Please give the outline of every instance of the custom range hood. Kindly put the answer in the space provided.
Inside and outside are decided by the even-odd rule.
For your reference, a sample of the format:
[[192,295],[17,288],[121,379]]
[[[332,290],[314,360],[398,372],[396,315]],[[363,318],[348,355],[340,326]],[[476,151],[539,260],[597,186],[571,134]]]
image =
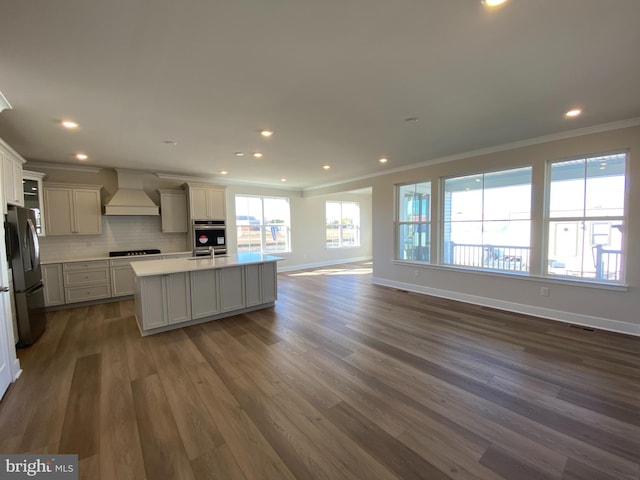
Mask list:
[[115,169],[118,177],[118,189],[114,195],[105,203],[104,211],[104,215],[159,215],[159,208],[150,198],[143,189],[143,178],[146,173],[122,169]]

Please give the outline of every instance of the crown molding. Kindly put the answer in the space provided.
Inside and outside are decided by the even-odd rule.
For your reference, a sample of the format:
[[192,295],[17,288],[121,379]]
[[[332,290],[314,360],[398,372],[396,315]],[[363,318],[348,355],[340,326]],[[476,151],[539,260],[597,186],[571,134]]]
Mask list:
[[479,156],[536,145],[588,135],[623,129],[631,127],[640,126],[640,117],[630,119],[618,121],[561,132],[480,149],[433,159],[421,162],[394,168],[341,181],[305,188],[304,187],[303,192],[311,192],[322,189],[355,182],[368,179],[406,171],[442,163],[446,163],[473,157]]
[[64,164],[44,162],[37,162],[27,161],[25,167],[30,170],[41,168],[42,169],[72,171],[86,173],[92,173],[97,174],[106,168],[100,167],[82,166],[80,165]]

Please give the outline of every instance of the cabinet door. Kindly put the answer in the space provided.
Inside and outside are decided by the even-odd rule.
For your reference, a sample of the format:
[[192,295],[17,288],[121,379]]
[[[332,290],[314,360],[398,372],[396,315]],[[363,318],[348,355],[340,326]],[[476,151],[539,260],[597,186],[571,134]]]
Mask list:
[[42,265],[42,271],[44,287],[45,302],[45,306],[61,305],[65,303],[65,298],[63,280],[62,264],[48,264],[46,265]]
[[161,209],[162,231],[164,233],[185,233],[188,231],[187,224],[187,208],[186,195],[182,193],[163,194],[161,196]]
[[74,219],[76,228],[74,233],[83,234],[100,234],[102,221],[101,210],[100,191],[94,190],[74,189],[73,193],[74,215]]
[[245,297],[243,277],[243,270],[241,266],[236,266],[234,267],[228,267],[220,269],[220,279],[221,311],[224,312],[239,309],[245,308]]
[[207,208],[208,206],[207,214],[209,219],[226,219],[225,191],[224,189],[217,189],[207,188]]
[[244,278],[245,280],[246,307],[262,304],[262,295],[261,291],[262,287],[261,270],[261,265],[256,264],[254,265],[248,265],[244,266],[245,272]]
[[276,302],[277,297],[277,266],[276,262],[269,262],[261,265],[262,296],[262,303]]
[[138,287],[140,291],[136,298],[136,306],[139,314],[142,318],[143,329],[151,329],[167,325],[168,321],[166,305],[166,298],[164,292],[164,276],[149,276],[138,279],[139,283]]
[[47,233],[50,235],[69,235],[73,233],[74,226],[73,213],[73,199],[72,190],[69,188],[49,187],[44,189],[45,213],[45,222],[47,226]]
[[193,319],[202,318],[214,315],[220,312],[220,308],[218,294],[218,270],[207,270],[193,271],[190,273],[191,293],[191,310]]
[[167,300],[167,319],[169,324],[184,322],[191,319],[191,301],[189,275],[187,272],[169,274],[164,276],[165,284],[165,297]]
[[189,190],[190,212],[192,219],[209,219],[208,212],[207,189],[202,187],[191,187],[190,185]]
[[111,267],[111,273],[112,295],[114,297],[127,295],[131,295],[134,293],[135,285],[135,276],[130,266],[120,266],[118,267]]
[[24,207],[23,175],[23,168],[21,162],[15,161],[12,166],[13,174],[12,173],[13,181],[14,204]]

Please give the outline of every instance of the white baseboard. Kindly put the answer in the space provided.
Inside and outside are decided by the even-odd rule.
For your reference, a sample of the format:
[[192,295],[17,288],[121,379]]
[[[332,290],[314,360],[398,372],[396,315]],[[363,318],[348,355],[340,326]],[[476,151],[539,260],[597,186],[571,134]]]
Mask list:
[[330,260],[322,262],[318,262],[281,267],[281,264],[278,265],[278,272],[288,272],[293,271],[304,270],[314,268],[323,267],[341,264],[358,262],[372,260],[372,257],[368,256],[363,257],[358,257],[340,260]]
[[454,300],[530,315],[556,321],[636,336],[640,336],[640,325],[603,318],[563,311],[510,302],[451,291],[439,289],[374,277],[372,283],[378,285]]

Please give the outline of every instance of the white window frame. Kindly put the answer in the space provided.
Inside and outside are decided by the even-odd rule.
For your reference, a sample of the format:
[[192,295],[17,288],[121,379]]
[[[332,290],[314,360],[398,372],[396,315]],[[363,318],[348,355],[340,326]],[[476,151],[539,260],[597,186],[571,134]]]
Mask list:
[[[433,184],[431,180],[424,180],[420,181],[410,182],[395,185],[395,238],[394,257],[395,261],[404,262],[426,264],[430,264],[432,260],[433,225],[432,212],[431,212],[433,201]],[[402,187],[413,186],[416,193],[417,186],[423,184],[428,184],[429,194],[429,200],[425,212],[427,219],[414,221],[401,221],[400,209],[403,203],[400,194]],[[400,254],[400,250],[402,242],[401,237],[401,231],[406,226],[413,226],[415,231],[419,231],[423,226],[424,230],[429,232],[429,241],[424,245],[418,244],[412,246],[426,248],[428,252],[428,259],[424,260],[412,258],[401,258]]]
[[[248,252],[269,254],[276,253],[289,253],[292,251],[291,240],[291,229],[290,222],[291,214],[289,197],[264,196],[240,194],[235,194],[235,210],[237,219],[237,205],[238,199],[250,198],[255,199],[259,199],[261,204],[260,213],[259,224],[255,224],[255,228],[259,228],[260,232],[260,248],[249,248]],[[265,223],[265,199],[285,200],[289,208],[288,217],[288,223]],[[276,235],[284,230],[284,234],[286,245],[285,249],[266,249],[267,241],[267,230],[271,231],[271,235]],[[238,251],[240,251],[240,238],[242,237],[241,226],[236,225],[236,230],[238,233]]]
[[[531,256],[534,234],[535,217],[533,198],[534,185],[533,176],[533,164],[515,165],[493,170],[489,170],[472,173],[459,174],[440,178],[439,214],[441,218],[439,235],[440,245],[439,265],[449,268],[460,268],[507,275],[511,274],[530,275],[531,262],[535,260]],[[518,246],[498,248],[499,252],[487,247],[484,241],[477,245],[480,249],[471,249],[469,253],[461,254],[469,263],[455,263],[456,252],[451,253],[447,251],[445,233],[447,221],[445,212],[446,204],[446,190],[445,185],[447,180],[460,179],[467,177],[479,177],[483,180],[475,180],[482,183],[482,191],[485,191],[484,176],[497,173],[529,168],[531,177],[530,184],[531,194],[528,219],[530,228],[529,235],[529,245],[525,247]],[[479,222],[483,224],[491,220],[485,220],[487,214],[483,203],[481,218],[472,222]],[[455,256],[449,261],[444,260],[449,254]],[[506,218],[502,221],[511,220]],[[528,220],[524,218],[520,220]]]
[[[328,200],[325,203],[325,244],[327,249],[357,248],[361,246],[361,242],[360,219],[361,219],[360,206],[360,202],[350,201]],[[328,245],[329,239],[328,237],[329,227],[335,225],[327,223],[327,215],[328,205],[331,204],[340,204],[340,211],[338,227],[338,245]],[[344,204],[357,205],[358,217],[355,223],[345,224],[341,221],[344,219],[343,208]],[[345,228],[351,228],[355,233],[355,243],[345,245],[343,242],[343,233]]]
[[[571,224],[575,223],[577,227],[584,229],[589,223],[589,231],[582,234],[591,241],[594,234],[592,227],[597,224],[609,224],[614,221],[621,221],[625,229],[628,225],[629,207],[628,189],[629,175],[629,150],[616,150],[606,152],[575,156],[567,158],[550,160],[546,162],[545,181],[544,187],[545,191],[545,206],[543,216],[544,229],[543,233],[542,256],[543,267],[542,274],[545,278],[561,281],[614,285],[626,285],[626,267],[628,254],[627,243],[627,236],[623,234],[620,255],[618,262],[620,269],[611,280],[608,274],[601,277],[594,277],[554,273],[550,272],[554,255],[550,251],[550,242],[552,231],[552,224],[558,224],[562,223]],[[616,155],[625,155],[624,178],[624,196],[623,215],[616,216],[578,215],[574,215],[559,217],[551,217],[550,209],[551,185],[551,172],[553,164],[568,162],[574,160],[585,160],[585,180],[587,160]],[[585,255],[584,251],[587,247],[583,246],[583,255]],[[586,198],[583,202],[583,209]],[[596,271],[598,276],[598,267]]]

